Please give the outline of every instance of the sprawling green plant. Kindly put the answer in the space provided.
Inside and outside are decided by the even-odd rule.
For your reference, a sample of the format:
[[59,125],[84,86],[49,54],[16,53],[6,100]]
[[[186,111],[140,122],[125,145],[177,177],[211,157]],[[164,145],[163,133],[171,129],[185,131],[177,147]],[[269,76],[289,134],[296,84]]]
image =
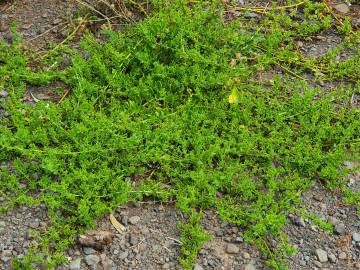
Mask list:
[[[61,254],[73,241],[77,232],[95,226],[96,218],[122,204],[151,196],[164,200],[175,199],[177,206],[188,218],[179,225],[183,245],[181,262],[185,269],[191,269],[202,244],[210,237],[201,227],[202,211],[214,207],[221,218],[244,228],[246,241],[254,243],[269,257],[268,263],[275,269],[282,269],[286,262],[284,258],[293,251],[281,230],[287,219],[287,212],[296,211],[302,192],[314,184],[324,184],[334,188],[349,171],[343,168],[344,160],[359,158],[360,111],[352,107],[350,100],[352,95],[360,92],[360,84],[339,87],[328,93],[317,87],[313,87],[290,69],[294,67],[296,72],[313,71],[327,59],[304,59],[293,47],[293,37],[310,35],[330,26],[323,19],[323,6],[307,1],[304,9],[311,23],[302,31],[297,21],[287,21],[285,12],[271,13],[258,26],[243,24],[238,20],[224,23],[222,5],[213,1],[189,5],[184,1],[171,1],[166,4],[154,1],[154,13],[141,22],[127,27],[122,32],[108,32],[106,41],[99,41],[89,34],[84,37],[81,46],[86,55],[72,51],[72,65],[64,71],[53,72],[34,72],[27,68],[26,58],[12,46],[1,44],[0,57],[0,74],[4,79],[2,83],[13,93],[3,106],[11,116],[0,120],[0,160],[4,162],[0,175],[1,194],[12,204],[45,204],[53,223],[25,259],[15,261],[14,265],[20,269],[30,269],[40,263],[49,269],[61,261]],[[45,83],[55,79],[62,80],[71,88],[71,95],[59,104],[40,101],[33,107],[18,101],[27,84]],[[345,78],[358,79],[359,53],[355,54],[351,59],[340,63],[331,62],[322,79]],[[267,84],[257,80],[258,72],[276,67],[282,68],[291,74],[276,77]],[[359,196],[347,190],[348,201],[354,204]],[[278,239],[278,247],[268,244],[269,237]],[[343,46],[350,46],[356,41],[350,40]],[[340,73],[346,67],[350,74]]]

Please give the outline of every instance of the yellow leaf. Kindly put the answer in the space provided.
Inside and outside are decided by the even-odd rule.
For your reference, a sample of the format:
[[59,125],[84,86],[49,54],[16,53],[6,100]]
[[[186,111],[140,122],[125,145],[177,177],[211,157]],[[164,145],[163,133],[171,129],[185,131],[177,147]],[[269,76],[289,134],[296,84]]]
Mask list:
[[237,53],[236,54],[236,59],[239,60],[240,60],[241,56],[241,53],[239,52]]
[[117,220],[113,214],[109,214],[111,215],[109,217],[110,221],[116,230],[121,233],[125,231],[126,229],[121,223],[117,221]]
[[229,103],[232,104],[237,104],[238,102],[239,96],[238,98],[238,93],[236,89],[233,89],[229,97],[228,98]]
[[229,63],[230,67],[233,67],[231,68],[235,67],[236,63],[237,63],[236,60],[237,59],[231,59]]

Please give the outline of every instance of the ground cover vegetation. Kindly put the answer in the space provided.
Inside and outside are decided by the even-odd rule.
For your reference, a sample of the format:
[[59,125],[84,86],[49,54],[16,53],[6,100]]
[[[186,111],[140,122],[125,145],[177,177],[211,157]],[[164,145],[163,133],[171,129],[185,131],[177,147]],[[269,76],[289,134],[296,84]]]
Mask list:
[[[41,68],[33,69],[29,67],[33,54],[21,50],[21,40],[15,38],[11,45],[2,42],[0,46],[0,85],[12,93],[1,105],[10,116],[0,119],[1,194],[7,201],[1,211],[20,204],[47,206],[52,225],[38,236],[38,241],[21,260],[14,260],[13,265],[18,269],[51,268],[64,262],[63,253],[75,240],[76,235],[94,226],[97,218],[112,211],[119,205],[151,198],[166,202],[174,201],[185,217],[179,224],[182,245],[180,261],[185,269],[191,269],[202,246],[210,237],[201,227],[202,212],[214,207],[221,218],[244,229],[246,242],[254,243],[268,258],[268,264],[275,269],[286,269],[286,257],[295,251],[282,230],[287,221],[287,214],[296,211],[301,203],[301,194],[313,185],[325,185],[334,191],[343,194],[345,202],[359,205],[359,194],[346,188],[343,178],[351,171],[342,165],[347,160],[357,160],[359,156],[360,112],[352,101],[360,92],[360,59],[359,48],[360,34],[346,18],[336,19],[325,4],[314,1],[292,1],[288,6],[252,10],[262,15],[262,20],[244,18],[250,11],[238,9],[230,3],[214,1],[169,1],[153,0],[147,2],[147,16],[141,21],[129,24],[120,31],[106,31],[106,40],[98,40],[88,32],[81,40],[81,50],[59,45],[42,59]],[[71,89],[70,94],[59,103],[39,101],[32,107],[20,101],[27,85],[46,85],[61,80]],[[343,43],[319,57],[304,57],[296,43],[330,29],[343,36]],[[276,71],[278,75],[267,81],[261,81],[258,74],[269,70]],[[51,63],[60,63],[63,55],[71,55],[71,65],[64,69]],[[317,85],[325,82],[343,82],[327,91]],[[335,58],[344,50],[352,51],[346,59]],[[332,227],[318,219],[318,224],[330,231]]]

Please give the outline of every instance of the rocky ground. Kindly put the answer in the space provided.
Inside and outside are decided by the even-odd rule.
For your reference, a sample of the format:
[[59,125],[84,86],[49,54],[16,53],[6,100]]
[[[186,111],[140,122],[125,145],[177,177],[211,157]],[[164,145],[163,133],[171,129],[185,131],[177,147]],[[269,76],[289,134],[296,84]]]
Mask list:
[[[127,269],[131,270],[140,269],[181,269],[177,260],[181,246],[177,224],[181,219],[181,215],[172,204],[163,204],[149,201],[142,203],[119,207],[114,215],[127,229],[122,234],[116,231],[107,216],[99,219],[96,229],[88,234],[92,237],[109,236],[110,240],[100,246],[78,244],[67,251],[68,263],[57,270],[102,269],[114,270]],[[315,225],[313,221],[303,218],[299,215],[289,215],[290,222],[284,229],[292,244],[296,246],[298,252],[289,261],[290,270],[311,269],[331,269],[344,270],[360,269],[360,220],[354,207],[344,205],[339,195],[331,193],[319,184],[303,194],[304,206],[310,212],[334,225],[334,232],[329,233]],[[18,30],[29,47],[37,49],[45,48],[48,42],[61,42],[68,33],[67,23],[79,7],[78,1],[36,0],[26,0],[22,1],[6,1],[0,5],[0,37],[11,43],[12,37],[9,28],[13,19],[18,22]],[[203,224],[205,229],[212,235],[212,239],[204,246],[199,255],[195,270],[210,269],[239,270],[270,269],[264,264],[265,259],[255,247],[244,242],[242,232],[239,228],[219,219],[215,212],[206,212]],[[10,263],[13,256],[21,257],[34,240],[33,232],[46,229],[49,223],[46,210],[42,206],[32,208],[23,206],[11,209],[5,214],[0,216],[0,269],[11,269]],[[324,33],[306,44],[298,44],[306,55],[320,55],[340,42],[341,38],[333,33]],[[348,176],[348,187],[360,191],[360,173]],[[45,90],[33,89],[38,95],[49,96]],[[0,101],[7,97],[7,91],[3,89],[0,93]],[[2,116],[6,116],[6,112],[1,111]],[[354,166],[349,162],[346,166]],[[0,195],[0,203],[4,200]],[[346,9],[343,5],[339,9]]]

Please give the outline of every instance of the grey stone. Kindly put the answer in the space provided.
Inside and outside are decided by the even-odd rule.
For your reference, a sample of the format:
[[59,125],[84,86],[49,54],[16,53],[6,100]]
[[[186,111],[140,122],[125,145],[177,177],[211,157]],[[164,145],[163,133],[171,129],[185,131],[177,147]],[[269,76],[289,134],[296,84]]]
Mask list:
[[133,225],[137,224],[140,220],[140,217],[138,216],[133,216],[129,218],[129,223],[133,224]]
[[329,261],[333,263],[337,262],[336,261],[336,256],[333,254],[328,254]]
[[339,5],[335,5],[334,8],[339,12],[345,14],[349,12],[349,8],[347,4],[337,4]]
[[97,265],[100,261],[100,257],[96,255],[92,255],[94,254],[85,256],[85,258],[84,258],[86,263],[88,266],[92,266]]
[[138,237],[134,235],[130,235],[130,241],[129,239],[130,244],[134,246],[135,245],[140,241],[139,237]]
[[0,221],[0,227],[5,227],[6,225],[7,224],[3,221]]
[[240,249],[239,248],[237,245],[230,243],[231,244],[227,244],[226,248],[226,252],[231,254],[235,254],[239,252]]
[[336,233],[340,235],[342,235],[346,232],[346,228],[344,223],[339,223],[337,224],[336,224],[334,228]]
[[119,257],[121,260],[125,260],[123,259],[127,258],[129,252],[127,250],[125,251],[121,253],[120,253]]
[[246,266],[245,264],[244,270],[256,270],[256,268],[254,262],[252,262],[248,263]]
[[332,216],[328,218],[328,222],[334,226],[340,223],[340,221],[334,217],[333,218]]
[[235,241],[239,243],[242,243],[243,242],[243,238],[241,236],[237,236],[239,237],[236,237]]
[[321,262],[315,260],[313,263],[315,263],[313,264],[320,268],[322,268],[322,266]]
[[96,253],[96,250],[92,249],[94,248],[87,247],[83,247],[83,251],[85,255],[88,255]]
[[35,229],[39,227],[40,226],[40,222],[36,220],[35,220],[31,222],[30,221],[29,226],[30,228]]
[[338,259],[344,260],[348,257],[347,256],[345,252],[341,252],[338,257],[340,258]]
[[194,270],[204,270],[204,269],[201,265],[197,264],[196,263],[193,269]]
[[71,270],[79,270],[81,266],[81,258],[78,258],[74,260],[70,263],[69,268]]
[[162,269],[169,269],[170,267],[169,263],[165,263],[164,265],[163,263]]
[[352,235],[353,240],[356,242],[360,242],[360,233],[354,232]]
[[8,96],[8,92],[6,90],[2,89],[1,91],[0,89],[0,97],[5,98]]
[[246,14],[245,17],[245,18],[249,19],[261,17],[259,15],[253,12],[250,12]]
[[328,260],[328,256],[326,251],[322,249],[318,248],[320,249],[316,249],[315,252],[317,257],[320,262],[327,262]]
[[301,216],[297,218],[296,217],[295,224],[299,226],[303,227],[307,226],[306,225],[304,220]]

